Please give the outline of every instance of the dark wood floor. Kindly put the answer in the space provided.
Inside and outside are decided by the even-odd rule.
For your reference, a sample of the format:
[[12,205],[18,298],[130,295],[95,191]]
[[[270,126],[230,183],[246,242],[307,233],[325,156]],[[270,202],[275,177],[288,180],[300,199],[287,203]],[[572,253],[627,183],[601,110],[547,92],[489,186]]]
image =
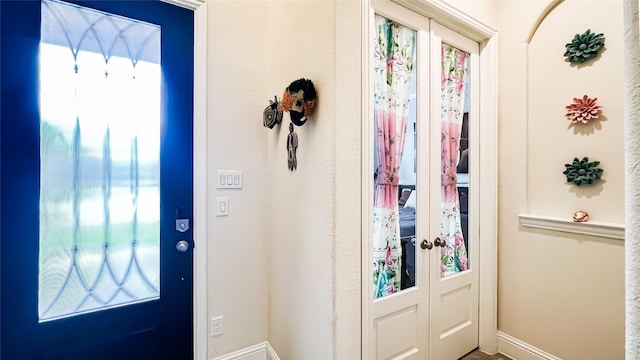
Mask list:
[[512,360],[512,359],[504,355],[500,354],[492,355],[488,355],[483,353],[478,350],[475,350],[475,351],[465,356],[461,359],[459,360]]

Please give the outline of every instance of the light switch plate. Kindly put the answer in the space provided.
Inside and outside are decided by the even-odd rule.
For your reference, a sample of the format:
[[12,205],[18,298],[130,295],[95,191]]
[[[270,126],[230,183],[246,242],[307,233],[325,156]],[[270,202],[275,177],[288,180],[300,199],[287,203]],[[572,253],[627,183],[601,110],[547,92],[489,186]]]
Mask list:
[[228,216],[229,214],[229,201],[228,197],[216,197],[216,216],[220,217],[221,216]]
[[238,170],[217,170],[217,174],[216,179],[218,189],[241,189],[243,186],[243,172]]

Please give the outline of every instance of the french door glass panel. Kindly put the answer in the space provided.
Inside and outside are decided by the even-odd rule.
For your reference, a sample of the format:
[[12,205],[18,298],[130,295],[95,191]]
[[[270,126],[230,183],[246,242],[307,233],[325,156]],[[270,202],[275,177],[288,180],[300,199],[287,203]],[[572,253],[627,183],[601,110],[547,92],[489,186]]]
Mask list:
[[416,68],[417,31],[379,15],[375,15],[375,31],[373,48],[374,86],[374,190],[373,229],[373,268],[374,298],[380,298],[414,286],[416,282],[416,271],[415,244],[417,203],[416,198]]
[[468,252],[468,204],[469,184],[468,161],[468,139],[469,87],[469,74],[470,54],[451,45],[442,42],[441,49],[441,107],[440,111],[441,143],[441,218],[439,242],[441,246],[441,277],[447,277],[469,269]]
[[42,2],[42,19],[40,53],[40,108],[41,168],[38,310],[40,322],[107,308],[156,299],[160,296],[159,240],[160,236],[160,93],[161,80],[160,55],[160,27],[62,2],[46,0]]

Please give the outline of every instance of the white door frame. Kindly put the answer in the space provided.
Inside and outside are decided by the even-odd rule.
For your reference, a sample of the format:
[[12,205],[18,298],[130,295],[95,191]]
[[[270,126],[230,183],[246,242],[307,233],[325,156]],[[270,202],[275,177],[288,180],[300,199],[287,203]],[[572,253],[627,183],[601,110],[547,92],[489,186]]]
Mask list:
[[[498,187],[497,166],[497,97],[497,54],[498,36],[495,30],[442,1],[430,0],[391,0],[464,35],[480,43],[480,93],[482,97],[480,112],[482,123],[480,130],[481,153],[479,162],[481,179],[479,192],[482,210],[478,215],[480,225],[479,321],[479,348],[489,354],[497,354],[497,191]],[[370,267],[372,248],[369,226],[372,217],[364,210],[362,216],[362,325],[362,360],[371,358],[368,342],[373,340],[369,330],[371,299]],[[363,150],[374,148],[369,138],[371,107],[368,76],[362,76],[363,81],[362,110],[362,128]],[[370,0],[364,0],[362,7],[363,28],[362,33],[362,57],[364,66],[363,74],[367,74],[370,69],[369,59],[371,26],[368,13],[371,7]],[[369,209],[368,202],[364,200],[369,198],[367,191],[371,188],[365,164],[373,163],[367,151],[363,151],[362,160],[363,197],[363,209]]]
[[207,5],[205,0],[161,0],[168,3],[194,11],[194,79],[193,158],[193,225],[192,229],[194,242],[193,254],[193,290],[194,360],[206,360],[208,344],[207,331],[207,271],[206,262],[207,246],[206,207],[207,185],[206,136],[207,132],[206,121],[206,95],[207,73],[206,59],[207,51]]

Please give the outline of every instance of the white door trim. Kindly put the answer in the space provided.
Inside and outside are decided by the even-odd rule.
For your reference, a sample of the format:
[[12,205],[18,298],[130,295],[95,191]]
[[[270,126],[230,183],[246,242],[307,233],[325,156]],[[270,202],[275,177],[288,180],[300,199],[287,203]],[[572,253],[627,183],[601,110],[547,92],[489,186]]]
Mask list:
[[194,360],[207,360],[208,339],[207,332],[208,321],[207,254],[208,233],[207,228],[207,161],[206,157],[207,153],[207,86],[207,5],[203,0],[194,11],[194,144],[194,175],[194,215],[194,226],[193,230],[194,246],[194,300]]
[[207,5],[205,0],[161,0],[174,5],[193,10],[194,14],[194,77],[193,160],[193,197],[193,237],[195,245],[193,249],[193,290],[194,360],[206,360],[208,344],[207,331],[207,249],[207,228],[206,224],[207,214],[206,202],[207,196],[207,185],[206,136],[207,132],[206,119],[207,110],[206,101],[207,68],[206,64],[207,46]]
[[[496,30],[482,23],[444,2],[433,0],[391,0],[401,5],[429,18],[480,43],[480,69],[482,102],[480,109],[480,117],[483,123],[480,132],[480,140],[482,144],[482,151],[480,155],[480,170],[482,178],[479,191],[481,197],[482,211],[479,215],[480,226],[480,246],[479,315],[479,348],[489,354],[497,354],[497,192],[498,187],[497,170],[497,78],[498,38]],[[365,281],[371,277],[368,271],[369,267],[363,265],[371,263],[370,252],[371,247],[368,227],[364,224],[368,218],[363,212],[362,265],[362,359],[370,358],[368,343],[371,339],[369,331],[370,313],[370,283]],[[363,27],[362,36],[363,81],[362,88],[369,89],[370,78],[366,74],[370,68],[369,47],[371,26],[368,15],[371,7],[371,0],[364,0],[362,4]],[[363,196],[362,210],[371,208],[370,194],[364,192],[369,188],[366,165],[373,164],[372,156],[363,150],[362,162]],[[369,126],[370,104],[367,93],[363,93],[362,108],[362,131],[363,145],[366,149]]]
[[480,74],[481,78],[480,91],[482,98],[480,109],[481,118],[483,123],[480,129],[482,148],[480,159],[480,172],[482,179],[480,186],[480,202],[482,210],[480,214],[480,260],[481,267],[479,284],[479,348],[490,355],[498,352],[497,343],[497,270],[498,260],[497,256],[498,238],[498,153],[497,149],[498,137],[498,96],[497,91],[498,37],[495,31],[491,37],[480,42]]

